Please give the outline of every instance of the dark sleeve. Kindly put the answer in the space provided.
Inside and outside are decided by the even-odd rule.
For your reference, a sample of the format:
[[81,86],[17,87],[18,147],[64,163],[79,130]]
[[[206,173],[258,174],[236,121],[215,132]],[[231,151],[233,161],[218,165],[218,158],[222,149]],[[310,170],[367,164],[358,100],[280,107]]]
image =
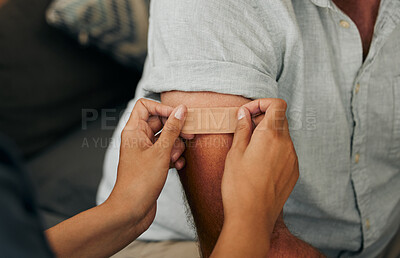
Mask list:
[[0,243],[1,257],[13,258],[34,257],[54,257],[46,241],[36,207],[30,183],[18,157],[10,142],[0,136],[0,233]]

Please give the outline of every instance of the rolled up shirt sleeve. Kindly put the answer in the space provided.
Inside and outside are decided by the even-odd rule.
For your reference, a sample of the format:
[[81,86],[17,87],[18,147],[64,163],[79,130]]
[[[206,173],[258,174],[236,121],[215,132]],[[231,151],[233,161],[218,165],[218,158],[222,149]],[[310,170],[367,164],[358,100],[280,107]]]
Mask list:
[[299,36],[290,1],[272,1],[268,8],[263,8],[252,1],[230,0],[221,1],[209,0],[156,0],[151,3],[149,36],[148,73],[141,82],[146,93],[150,94],[176,90],[181,91],[206,91],[237,95],[252,99],[279,96],[279,82],[282,76],[289,73],[284,70],[289,68],[290,60],[298,49],[297,43]]

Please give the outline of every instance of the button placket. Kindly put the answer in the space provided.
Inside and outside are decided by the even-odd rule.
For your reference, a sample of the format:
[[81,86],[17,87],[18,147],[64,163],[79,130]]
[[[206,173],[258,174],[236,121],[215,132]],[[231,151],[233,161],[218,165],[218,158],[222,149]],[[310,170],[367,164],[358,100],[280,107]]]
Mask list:
[[[371,222],[373,219],[371,216],[371,212],[369,200],[370,190],[370,182],[366,169],[367,159],[366,149],[367,117],[368,83],[370,74],[368,69],[364,66],[360,70],[359,76],[355,79],[354,94],[352,101],[352,111],[354,115],[354,120],[356,123],[353,133],[353,163],[352,172],[354,175],[352,180],[356,180],[355,184],[355,190],[357,194],[357,201],[361,217],[361,223],[364,239],[364,245],[371,241],[373,233],[371,229]],[[360,90],[362,84],[364,90]]]
[[367,230],[369,230],[371,225],[370,226],[370,221],[371,220],[367,219],[365,221],[365,226]]
[[360,89],[360,85],[358,82],[355,87],[355,94],[359,94],[358,93]]
[[367,90],[360,91],[361,85],[364,81],[368,81],[369,74],[367,72],[365,65],[362,60],[362,45],[360,36],[356,25],[344,14],[338,9],[337,26],[340,26],[339,33],[345,35],[354,41],[357,36],[357,48],[359,49],[358,53],[350,53],[351,56],[344,56],[341,58],[357,58],[359,66],[357,73],[358,75],[352,83],[352,92],[354,93],[351,102],[351,113],[352,111],[355,126],[353,132],[352,151],[351,162],[352,164],[350,173],[353,183],[360,216],[360,220],[364,241],[368,241],[371,237],[369,211],[370,213],[368,198],[368,194],[370,182],[365,170],[366,161],[362,158],[365,156],[366,124],[366,110]]
[[357,153],[356,152],[354,160],[357,165],[359,163],[360,155],[361,154]]

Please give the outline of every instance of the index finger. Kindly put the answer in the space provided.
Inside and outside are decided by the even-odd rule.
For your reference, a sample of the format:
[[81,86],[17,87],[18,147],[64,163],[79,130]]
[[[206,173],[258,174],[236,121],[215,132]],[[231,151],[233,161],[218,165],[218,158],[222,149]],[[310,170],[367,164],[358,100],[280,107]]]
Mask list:
[[245,104],[245,105],[242,106],[245,107],[249,110],[252,117],[255,117],[260,115],[266,112],[266,111],[274,101],[276,99],[272,98],[264,98],[262,99],[258,99]]
[[266,99],[265,104],[261,99],[260,103],[261,105],[259,110],[265,112],[265,115],[259,123],[255,130],[265,130],[284,131],[288,129],[286,114],[287,105],[285,101],[281,99]]
[[245,104],[245,105],[242,106],[245,107],[249,110],[252,117],[253,122],[256,127],[264,120],[265,116],[265,114],[267,111],[271,106],[275,106],[277,101],[282,103],[282,101],[275,98],[264,98],[262,99],[258,99]]
[[140,120],[147,122],[151,116],[169,117],[173,110],[173,108],[154,101],[142,98],[137,101],[133,109],[125,128],[129,129],[133,129],[137,128],[137,126]]
[[[252,110],[256,110],[258,108],[259,111],[266,111],[262,119],[257,126],[254,131],[252,136],[250,145],[256,148],[263,148],[268,145],[264,144],[271,141],[271,139],[283,139],[288,136],[290,137],[289,132],[288,126],[288,122],[286,118],[286,102],[280,99],[270,99],[264,103],[260,102],[261,106],[256,107]],[[269,106],[265,109],[262,109],[267,106]]]

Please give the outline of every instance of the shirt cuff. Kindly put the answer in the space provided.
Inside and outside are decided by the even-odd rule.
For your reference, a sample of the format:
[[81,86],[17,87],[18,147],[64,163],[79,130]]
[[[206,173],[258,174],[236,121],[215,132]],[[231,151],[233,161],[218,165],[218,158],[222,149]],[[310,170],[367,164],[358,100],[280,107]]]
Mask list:
[[204,91],[221,93],[225,94],[240,95],[249,99],[270,98],[274,98],[278,97],[277,81],[269,75],[254,68],[230,62],[216,61],[186,61],[172,62],[164,65],[151,67],[148,76],[143,85],[147,97],[153,95],[151,94],[176,90],[179,91]]

